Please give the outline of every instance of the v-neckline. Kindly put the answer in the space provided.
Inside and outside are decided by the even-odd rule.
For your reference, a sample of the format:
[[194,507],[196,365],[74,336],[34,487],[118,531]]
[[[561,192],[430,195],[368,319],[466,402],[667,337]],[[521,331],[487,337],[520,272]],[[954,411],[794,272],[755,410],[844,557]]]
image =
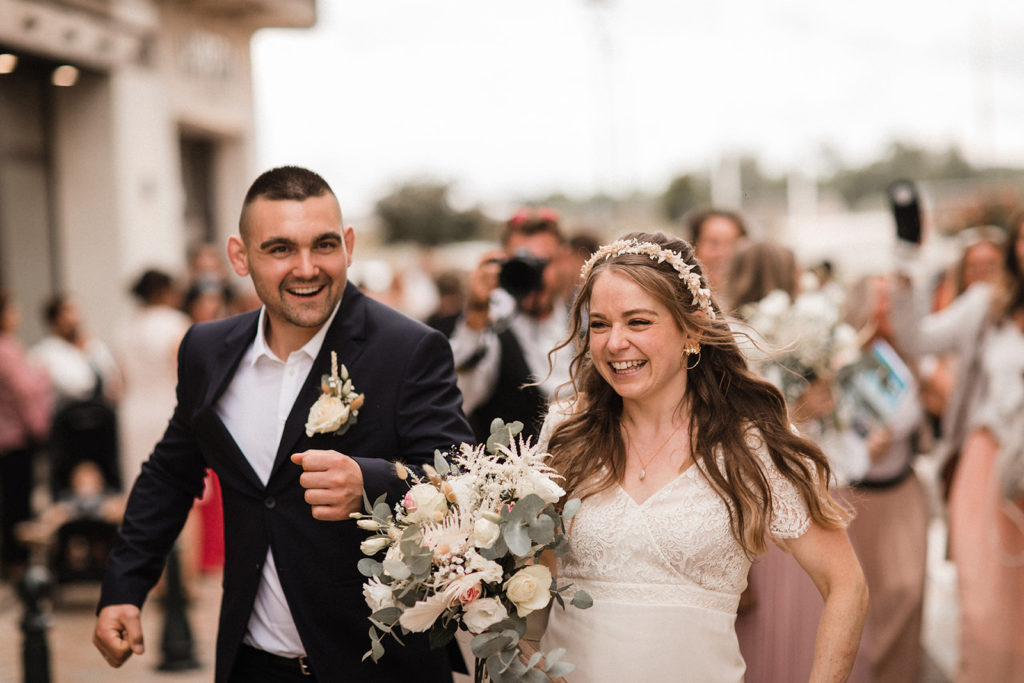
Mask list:
[[691,461],[681,472],[654,491],[642,501],[637,501],[622,485],[620,481],[615,483],[621,493],[638,508],[642,508],[651,500],[660,494],[689,473],[695,467],[695,462]]

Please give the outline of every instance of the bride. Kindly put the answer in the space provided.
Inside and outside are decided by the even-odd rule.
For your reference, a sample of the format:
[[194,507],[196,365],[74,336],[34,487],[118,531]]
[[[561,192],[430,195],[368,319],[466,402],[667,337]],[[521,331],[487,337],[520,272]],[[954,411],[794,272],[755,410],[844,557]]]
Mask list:
[[541,649],[567,648],[566,659],[576,665],[569,682],[634,681],[742,682],[745,669],[733,625],[750,562],[774,541],[791,553],[821,591],[825,604],[816,639],[812,681],[844,681],[856,655],[867,604],[867,585],[844,528],[850,516],[828,493],[830,470],[821,450],[791,430],[781,393],[749,371],[728,326],[713,300],[688,243],[659,234],[635,233],[599,249],[583,268],[581,290],[572,312],[572,331],[564,346],[577,339],[571,400],[550,409],[541,437],[571,496],[584,499],[568,535],[570,550],[557,564],[560,580],[586,590],[595,600],[588,610],[552,610]]

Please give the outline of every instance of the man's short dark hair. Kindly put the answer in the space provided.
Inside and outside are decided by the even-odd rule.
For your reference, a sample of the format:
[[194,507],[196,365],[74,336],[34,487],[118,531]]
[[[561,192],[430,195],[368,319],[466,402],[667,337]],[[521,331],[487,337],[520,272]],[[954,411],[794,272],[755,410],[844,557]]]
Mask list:
[[327,182],[318,174],[307,169],[295,166],[281,166],[262,173],[251,185],[245,197],[243,205],[247,205],[261,197],[273,200],[291,200],[302,201],[311,197],[318,197],[333,192]]
[[244,198],[240,223],[240,234],[246,239],[244,223],[245,209],[258,198],[264,198],[276,201],[290,200],[299,201],[334,193],[325,179],[315,172],[296,166],[282,166],[267,170],[253,181]]

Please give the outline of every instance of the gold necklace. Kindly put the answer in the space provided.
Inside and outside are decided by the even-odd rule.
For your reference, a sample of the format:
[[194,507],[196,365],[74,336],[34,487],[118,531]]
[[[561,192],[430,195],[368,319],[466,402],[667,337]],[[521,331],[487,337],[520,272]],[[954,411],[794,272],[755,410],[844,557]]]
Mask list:
[[[637,451],[636,455],[641,464],[641,468],[638,474],[638,479],[642,481],[646,475],[646,468],[662,451],[672,438],[678,433],[685,423],[683,423],[674,429],[669,436],[645,463]],[[630,445],[632,446],[632,439],[627,425],[623,422],[623,427]]]

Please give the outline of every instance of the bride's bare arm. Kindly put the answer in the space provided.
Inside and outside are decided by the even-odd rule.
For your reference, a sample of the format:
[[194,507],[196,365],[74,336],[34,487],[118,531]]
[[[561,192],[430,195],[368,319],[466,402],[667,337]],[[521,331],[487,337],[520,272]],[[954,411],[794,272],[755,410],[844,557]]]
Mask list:
[[801,537],[784,541],[785,545],[814,582],[824,599],[824,606],[816,637],[813,664],[810,679],[812,683],[829,683],[845,681],[851,671],[858,649],[868,604],[868,589],[860,564],[844,529],[827,529],[812,522],[810,529]]

